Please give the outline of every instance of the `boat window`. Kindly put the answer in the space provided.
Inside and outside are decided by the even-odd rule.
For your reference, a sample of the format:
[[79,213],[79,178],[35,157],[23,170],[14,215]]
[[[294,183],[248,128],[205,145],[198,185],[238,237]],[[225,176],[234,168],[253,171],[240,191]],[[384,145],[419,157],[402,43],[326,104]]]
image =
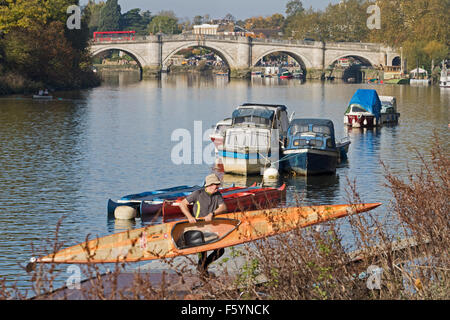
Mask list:
[[293,135],[293,136],[299,133],[309,132],[309,126],[307,125],[294,125],[296,126],[292,126],[291,131],[291,135]]
[[392,106],[390,107],[386,107],[384,111],[386,113],[394,113],[395,112],[393,107]]
[[321,147],[323,144],[322,140],[310,139],[312,140],[302,139],[298,139],[293,142],[294,147],[295,146],[304,147],[304,146],[308,146]]
[[263,118],[259,117],[246,116],[244,117],[239,117],[234,119],[234,124],[247,123],[251,123],[265,125],[270,126],[271,124],[270,119]]
[[356,105],[352,105],[352,112],[366,112],[368,111],[360,106]]
[[306,145],[307,143],[306,144],[307,140],[305,139],[298,139],[294,141],[293,144],[295,146],[299,146],[301,147]]
[[322,133],[328,135],[332,134],[331,133],[331,131],[329,127],[325,126],[314,125],[312,130],[314,131],[312,132],[318,133]]

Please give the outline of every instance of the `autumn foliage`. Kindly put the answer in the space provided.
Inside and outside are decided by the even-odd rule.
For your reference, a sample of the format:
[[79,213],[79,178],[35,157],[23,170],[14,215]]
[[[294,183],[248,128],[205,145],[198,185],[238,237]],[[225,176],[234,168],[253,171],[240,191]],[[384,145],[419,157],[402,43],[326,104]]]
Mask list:
[[[28,1],[5,2],[7,4],[0,4],[0,11],[3,15],[0,19],[0,94],[35,90],[42,86],[53,89],[83,88],[100,83],[91,70],[90,57],[87,50],[88,40],[87,28],[79,30],[69,30],[66,26],[66,20],[68,16],[66,12],[68,6],[78,1],[49,1],[32,0]],[[35,17],[38,12],[39,18]]]

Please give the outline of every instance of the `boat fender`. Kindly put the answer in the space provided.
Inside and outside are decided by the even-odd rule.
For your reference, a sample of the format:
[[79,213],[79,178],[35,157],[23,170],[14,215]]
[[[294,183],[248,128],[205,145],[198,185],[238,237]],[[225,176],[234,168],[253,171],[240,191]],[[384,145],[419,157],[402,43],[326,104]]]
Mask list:
[[190,247],[192,246],[196,246],[201,245],[205,243],[204,235],[203,232],[196,230],[189,230],[185,232],[184,232],[183,236],[185,245]]
[[134,208],[129,206],[123,205],[117,207],[114,212],[114,215],[116,219],[126,220],[130,220],[136,218],[137,214],[137,210]]
[[279,174],[278,170],[272,166],[264,171],[263,178],[266,179],[277,179]]

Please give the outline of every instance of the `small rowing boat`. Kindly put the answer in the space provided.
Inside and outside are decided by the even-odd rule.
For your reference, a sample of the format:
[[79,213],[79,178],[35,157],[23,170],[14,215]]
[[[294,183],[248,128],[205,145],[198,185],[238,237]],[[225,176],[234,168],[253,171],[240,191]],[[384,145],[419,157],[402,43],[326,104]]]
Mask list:
[[[284,184],[278,188],[251,188],[243,190],[236,190],[239,192],[223,192],[222,195],[227,208],[227,213],[241,211],[271,208],[277,206],[284,197],[285,199],[286,191],[286,185]],[[185,217],[180,208],[180,202],[185,198],[182,198],[175,201],[165,201],[162,208],[163,222],[167,222],[172,220],[185,218]],[[192,212],[192,205],[189,205],[189,208]]]
[[[159,212],[163,207],[165,203],[171,203],[174,201],[180,201],[185,198],[189,194],[182,196],[175,200],[173,198],[161,200],[157,200],[149,202],[145,201],[141,202],[139,210],[141,217],[149,217],[153,216]],[[256,182],[252,186],[248,187],[237,187],[231,186],[233,187],[223,188],[219,189],[219,191],[223,196],[228,195],[238,194],[238,193],[247,191],[256,188]]]
[[177,221],[131,230],[95,239],[70,247],[40,258],[32,258],[26,270],[31,270],[36,263],[105,263],[128,262],[169,258],[233,246],[290,231],[297,228],[301,228],[358,213],[364,212],[378,207],[381,203],[363,204],[326,205],[316,206],[280,208],[221,214],[209,222],[200,220],[193,224],[189,223],[187,220]]
[[[161,189],[134,194],[126,195],[121,198],[116,202],[110,199],[108,200],[107,209],[108,217],[113,219],[116,208],[120,206],[128,206],[133,208],[139,210],[140,206],[143,201],[149,203],[148,209],[150,212],[151,208],[157,211],[161,206],[164,199],[176,199],[180,197],[185,196],[202,187],[197,185],[193,186],[182,185],[182,186],[171,187],[169,188]],[[151,202],[156,202],[154,206],[150,206]],[[161,205],[158,206],[159,201]],[[140,214],[140,210],[138,213],[138,216]]]
[[[201,188],[200,186],[178,186],[173,188],[162,189],[124,196],[116,202],[110,199],[108,201],[108,205],[107,209],[109,218],[114,218],[116,209],[120,206],[127,206],[133,208],[136,212],[136,217],[151,217],[159,212],[165,200],[174,200],[188,196],[193,192]],[[249,187],[234,187],[234,186],[218,189],[221,193],[242,191],[248,188],[255,188],[256,183]]]

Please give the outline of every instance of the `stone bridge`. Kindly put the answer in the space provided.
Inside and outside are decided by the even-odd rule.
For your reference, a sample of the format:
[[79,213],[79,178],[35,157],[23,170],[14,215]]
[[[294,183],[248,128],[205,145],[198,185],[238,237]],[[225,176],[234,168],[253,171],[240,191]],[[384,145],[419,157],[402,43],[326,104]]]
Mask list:
[[247,37],[211,35],[161,35],[138,37],[134,40],[120,41],[111,41],[91,42],[90,49],[93,56],[105,51],[113,49],[124,51],[135,59],[141,68],[151,73],[156,74],[166,69],[170,62],[171,57],[181,50],[192,47],[203,47],[209,49],[222,58],[231,70],[231,74],[239,74],[248,73],[264,56],[277,52],[281,52],[291,56],[300,64],[303,70],[323,70],[341,57],[353,56],[364,62],[373,66],[391,66],[395,58],[399,59],[401,55],[392,49],[381,44],[365,43],[351,43],[345,42],[327,43],[303,40],[290,40],[258,39]]

